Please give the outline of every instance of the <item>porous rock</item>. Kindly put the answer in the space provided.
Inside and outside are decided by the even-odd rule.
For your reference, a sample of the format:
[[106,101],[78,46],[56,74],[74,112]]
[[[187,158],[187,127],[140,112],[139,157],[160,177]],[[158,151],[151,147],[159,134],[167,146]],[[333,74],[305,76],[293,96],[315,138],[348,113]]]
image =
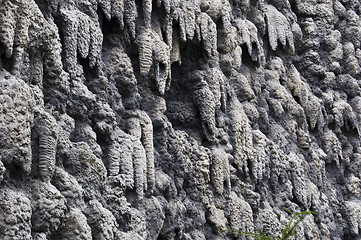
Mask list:
[[0,208],[0,239],[7,239],[217,239],[234,239],[233,232],[223,233],[222,229],[249,231],[256,229],[277,236],[290,217],[283,208],[296,212],[314,210],[318,215],[309,216],[297,230],[302,239],[360,239],[361,163],[361,97],[360,2],[348,0],[266,0],[259,1],[237,0],[196,1],[162,0],[93,0],[71,1],[0,0]]

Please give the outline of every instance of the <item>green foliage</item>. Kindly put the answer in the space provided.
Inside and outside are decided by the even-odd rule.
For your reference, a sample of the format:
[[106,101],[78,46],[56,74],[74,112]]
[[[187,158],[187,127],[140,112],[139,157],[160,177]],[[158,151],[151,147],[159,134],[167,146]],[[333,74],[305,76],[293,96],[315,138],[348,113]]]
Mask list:
[[307,216],[312,214],[316,214],[316,212],[310,211],[297,212],[293,213],[288,209],[284,209],[292,215],[292,217],[291,218],[285,226],[281,231],[281,237],[278,237],[270,235],[266,235],[262,230],[258,229],[257,229],[253,232],[244,232],[236,230],[229,229],[223,230],[220,231],[222,232],[230,231],[238,235],[249,236],[254,238],[256,240],[290,240],[292,236],[293,237],[300,237],[297,232],[297,228],[300,223],[302,223]]

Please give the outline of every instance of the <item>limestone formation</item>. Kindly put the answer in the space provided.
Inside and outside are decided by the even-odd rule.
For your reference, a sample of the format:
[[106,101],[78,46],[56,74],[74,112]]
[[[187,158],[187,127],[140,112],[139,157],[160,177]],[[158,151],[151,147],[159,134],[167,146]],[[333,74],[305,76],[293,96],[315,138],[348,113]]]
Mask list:
[[155,0],[63,0],[0,0],[0,239],[52,240],[65,239],[188,239],[234,239],[233,233],[219,232],[223,229],[246,231],[257,229],[276,236],[290,217],[284,208],[296,211],[314,210],[318,215],[308,217],[298,230],[301,239],[360,239],[361,165],[361,3],[356,0]]
[[32,163],[32,157],[31,144],[32,146],[31,135],[32,127],[34,123],[34,109],[35,101],[30,87],[22,80],[15,77],[4,71],[0,73],[1,79],[1,92],[0,99],[1,116],[0,121],[1,125],[0,129],[1,143],[0,153],[1,161],[7,170],[4,172],[19,177],[30,174]]
[[109,240],[112,239],[116,239],[116,233],[117,225],[115,217],[113,216],[109,210],[105,209],[99,201],[95,200],[91,200],[88,204],[87,208],[84,211],[87,218],[87,222],[88,222],[92,229],[92,235],[93,239],[105,239]]
[[34,131],[33,139],[38,142],[38,146],[34,146],[34,148],[38,154],[38,159],[34,159],[37,166],[37,176],[42,180],[49,183],[53,175],[56,162],[56,151],[58,136],[58,131],[56,121],[53,116],[45,111],[35,111],[35,116],[33,132]]
[[1,198],[1,202],[0,206],[1,210],[0,227],[2,230],[0,234],[2,239],[24,239],[28,240],[32,239],[32,213],[33,215],[30,199],[22,192],[9,189],[3,189],[0,194]]

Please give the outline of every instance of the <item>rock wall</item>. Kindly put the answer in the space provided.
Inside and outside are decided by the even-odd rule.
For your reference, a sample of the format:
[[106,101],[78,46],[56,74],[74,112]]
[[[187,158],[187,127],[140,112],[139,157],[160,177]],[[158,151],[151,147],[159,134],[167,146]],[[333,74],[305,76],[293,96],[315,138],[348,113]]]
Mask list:
[[295,211],[314,210],[318,215],[309,218],[299,231],[303,239],[361,239],[361,160],[360,132],[361,116],[361,19],[361,3],[357,0],[134,0],[0,0],[0,239],[68,240],[155,239],[161,240],[234,239],[232,234],[218,232],[226,227],[247,232],[257,228],[267,233],[277,234],[289,217],[283,208]]

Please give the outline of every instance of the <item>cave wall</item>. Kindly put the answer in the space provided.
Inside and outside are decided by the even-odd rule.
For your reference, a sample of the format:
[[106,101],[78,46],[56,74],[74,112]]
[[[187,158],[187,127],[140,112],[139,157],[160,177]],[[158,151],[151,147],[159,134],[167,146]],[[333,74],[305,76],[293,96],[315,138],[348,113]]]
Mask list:
[[361,239],[361,158],[360,135],[361,113],[360,67],[361,59],[361,3],[357,0],[77,0],[0,0],[0,239],[68,240],[155,239],[163,240],[182,239],[234,239],[232,234],[219,232],[222,228],[246,231],[260,229],[269,234],[277,234],[290,217],[284,208],[294,211],[312,210],[318,213],[298,229],[302,239]]

